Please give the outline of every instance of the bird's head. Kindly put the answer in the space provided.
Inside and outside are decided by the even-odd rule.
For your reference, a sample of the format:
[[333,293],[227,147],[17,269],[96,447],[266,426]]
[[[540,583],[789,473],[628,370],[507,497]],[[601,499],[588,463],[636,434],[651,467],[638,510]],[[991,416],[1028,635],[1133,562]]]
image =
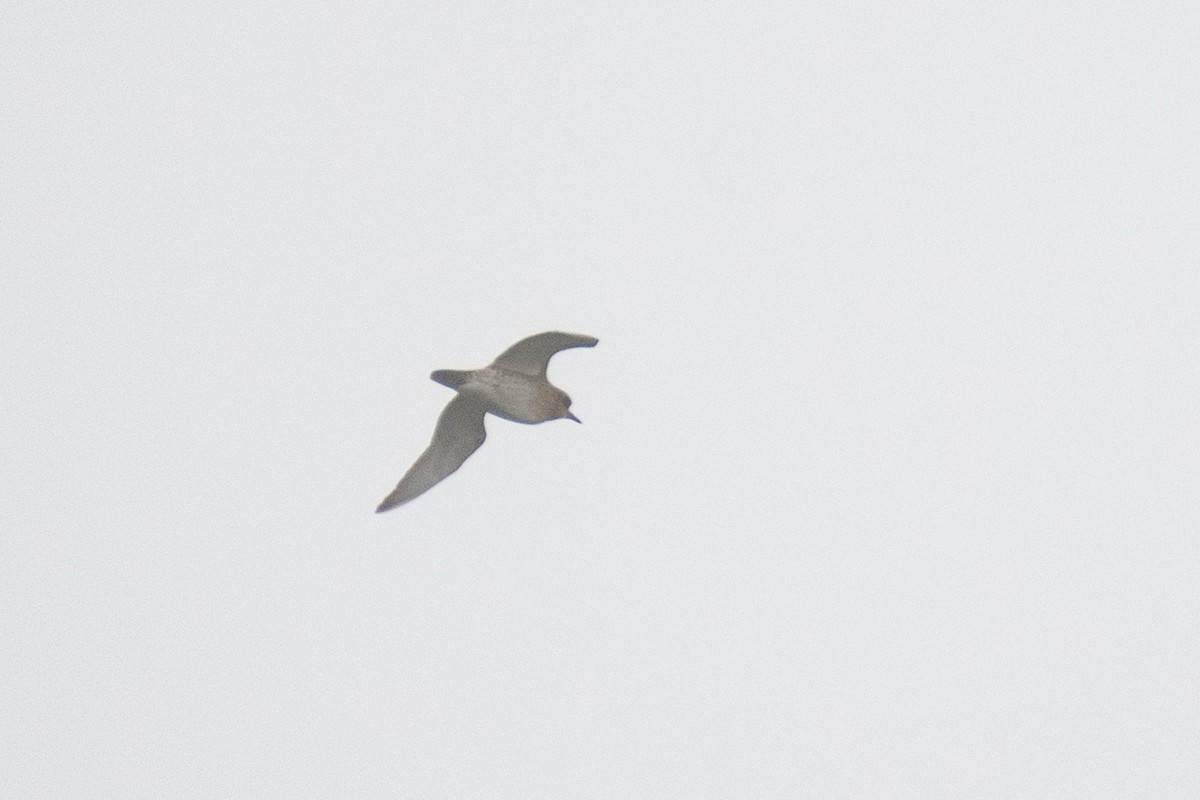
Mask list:
[[561,397],[560,398],[562,404],[560,413],[558,418],[562,418],[569,419],[578,423],[583,422],[570,412],[570,406],[572,402],[571,398],[566,393],[560,392]]

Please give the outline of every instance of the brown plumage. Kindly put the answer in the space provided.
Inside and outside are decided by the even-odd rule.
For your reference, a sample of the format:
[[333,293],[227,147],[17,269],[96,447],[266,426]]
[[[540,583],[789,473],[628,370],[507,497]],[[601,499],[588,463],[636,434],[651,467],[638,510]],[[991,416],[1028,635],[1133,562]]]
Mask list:
[[431,443],[377,509],[377,513],[389,510],[412,500],[454,472],[485,441],[484,415],[488,413],[517,422],[532,424],[563,418],[580,422],[570,411],[571,398],[546,380],[547,363],[554,354],[564,349],[594,346],[599,340],[589,336],[557,332],[546,332],[526,338],[508,348],[488,367],[475,370],[439,370],[431,373],[431,379],[458,391],[439,417]]

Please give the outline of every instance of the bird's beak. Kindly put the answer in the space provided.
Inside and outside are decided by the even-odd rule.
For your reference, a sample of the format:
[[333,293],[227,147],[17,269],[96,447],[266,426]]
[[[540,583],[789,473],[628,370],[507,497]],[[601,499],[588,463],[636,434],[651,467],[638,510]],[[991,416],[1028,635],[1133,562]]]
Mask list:
[[578,423],[582,424],[582,421],[568,411],[565,415],[565,418],[569,419]]

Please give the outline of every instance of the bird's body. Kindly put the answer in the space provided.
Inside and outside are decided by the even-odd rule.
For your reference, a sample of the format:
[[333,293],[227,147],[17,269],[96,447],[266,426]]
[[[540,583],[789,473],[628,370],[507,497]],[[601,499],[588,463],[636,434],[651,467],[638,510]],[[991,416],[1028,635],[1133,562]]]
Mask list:
[[[453,387],[463,396],[476,400],[484,405],[488,413],[519,423],[534,424],[564,417],[570,405],[570,398],[563,392],[545,380],[510,370],[492,367],[466,372],[466,380]],[[447,374],[453,371],[438,371]]]
[[440,415],[431,444],[376,510],[382,512],[408,502],[454,472],[485,441],[484,415],[488,413],[516,422],[532,424],[563,418],[579,421],[570,411],[571,398],[546,380],[546,369],[549,359],[560,350],[576,347],[592,347],[599,341],[593,337],[556,332],[547,332],[524,339],[507,349],[490,366],[475,370],[439,370],[432,373],[431,379],[456,390],[457,394]]

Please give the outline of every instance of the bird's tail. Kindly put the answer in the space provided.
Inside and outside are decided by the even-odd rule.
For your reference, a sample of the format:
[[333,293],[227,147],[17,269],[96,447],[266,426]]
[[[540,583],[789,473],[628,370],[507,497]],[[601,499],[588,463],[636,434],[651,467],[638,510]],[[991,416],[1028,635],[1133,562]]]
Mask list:
[[457,389],[470,378],[471,371],[449,370],[435,370],[430,376],[433,381],[453,389]]

